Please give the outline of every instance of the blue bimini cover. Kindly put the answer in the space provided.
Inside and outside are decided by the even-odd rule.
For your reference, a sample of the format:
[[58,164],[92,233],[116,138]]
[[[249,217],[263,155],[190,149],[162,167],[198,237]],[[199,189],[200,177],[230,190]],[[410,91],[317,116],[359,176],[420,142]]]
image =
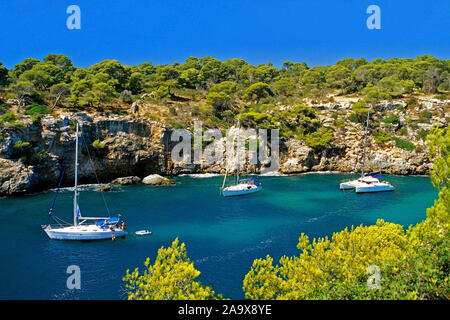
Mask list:
[[105,220],[99,220],[97,223],[98,226],[105,225],[107,221]]
[[118,223],[120,219],[119,217],[113,217],[109,219],[108,218],[108,223]]

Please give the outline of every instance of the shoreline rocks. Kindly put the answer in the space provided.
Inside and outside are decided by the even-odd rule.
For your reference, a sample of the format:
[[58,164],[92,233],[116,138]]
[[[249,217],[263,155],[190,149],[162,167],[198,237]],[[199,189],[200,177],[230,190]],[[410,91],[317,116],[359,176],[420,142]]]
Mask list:
[[143,184],[148,185],[154,185],[152,186],[159,185],[168,185],[173,184],[175,183],[171,180],[165,177],[163,177],[157,174],[152,174],[147,176],[142,180],[142,182]]
[[[0,196],[12,196],[29,194],[55,188],[58,184],[60,174],[67,165],[61,186],[72,186],[74,179],[73,156],[74,120],[80,122],[79,184],[88,184],[111,181],[110,186],[139,184],[158,185],[172,184],[171,180],[163,177],[184,174],[210,173],[215,174],[233,170],[236,161],[227,158],[227,152],[222,153],[224,162],[206,163],[173,163],[170,152],[179,141],[172,141],[171,136],[173,131],[163,124],[141,117],[79,113],[63,113],[57,116],[46,115],[37,123],[19,126],[8,126],[3,129],[0,141]],[[428,175],[432,169],[423,133],[434,123],[440,123],[443,127],[450,115],[445,103],[429,100],[421,101],[422,105],[405,109],[404,104],[395,105],[381,104],[376,106],[371,123],[371,131],[376,130],[378,126],[390,134],[411,142],[414,146],[414,150],[401,149],[393,140],[380,145],[376,142],[373,135],[369,135],[366,156],[366,171],[381,171],[388,174],[417,175]],[[311,105],[316,111],[318,119],[325,125],[334,127],[333,139],[327,146],[319,150],[314,150],[302,140],[280,138],[278,174],[295,174],[309,172],[347,172],[360,171],[365,129],[363,124],[351,122],[348,118],[352,111],[351,106],[337,103],[326,105]],[[25,165],[20,156],[14,155],[14,145],[20,141],[30,143],[31,154],[44,153],[41,159],[32,165]],[[242,174],[254,173],[259,174],[268,166],[270,162],[249,163],[248,156],[246,162],[240,166]],[[387,113],[397,114],[399,125],[406,128],[401,134],[396,132],[394,127],[382,122]],[[435,115],[426,123],[420,120],[419,114],[424,110],[433,110]]]
[[111,182],[110,181],[110,185],[133,185],[141,183],[143,181],[137,176],[129,176],[125,177],[121,177],[116,179]]

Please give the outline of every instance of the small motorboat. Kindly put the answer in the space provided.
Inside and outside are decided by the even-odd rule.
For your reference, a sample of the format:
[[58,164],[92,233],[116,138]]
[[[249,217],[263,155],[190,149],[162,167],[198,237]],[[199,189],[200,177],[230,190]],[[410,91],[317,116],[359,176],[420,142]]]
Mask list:
[[147,230],[139,230],[141,231],[136,231],[135,234],[141,236],[147,235],[151,235],[152,233],[151,231]]

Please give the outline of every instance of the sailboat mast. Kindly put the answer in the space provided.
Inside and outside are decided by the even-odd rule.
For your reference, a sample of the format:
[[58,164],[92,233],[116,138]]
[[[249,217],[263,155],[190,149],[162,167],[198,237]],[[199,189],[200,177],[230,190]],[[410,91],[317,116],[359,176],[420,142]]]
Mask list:
[[236,184],[239,184],[239,163],[240,157],[239,159],[240,139],[240,119],[238,119],[238,127],[237,144],[237,160],[236,158],[237,164],[237,169],[236,180]]
[[361,177],[363,177],[364,176],[365,162],[366,149],[367,141],[367,137],[369,121],[370,110],[368,110],[367,120],[366,125],[365,139],[364,146],[363,159],[362,164],[362,168]]
[[77,191],[78,178],[77,180],[78,172],[78,141],[79,129],[79,125],[77,121],[76,132],[76,140],[75,159],[75,174],[74,172],[75,178],[74,197],[73,206],[74,222],[74,226],[77,226],[78,222],[77,221],[77,216],[78,210],[77,199],[78,189]]

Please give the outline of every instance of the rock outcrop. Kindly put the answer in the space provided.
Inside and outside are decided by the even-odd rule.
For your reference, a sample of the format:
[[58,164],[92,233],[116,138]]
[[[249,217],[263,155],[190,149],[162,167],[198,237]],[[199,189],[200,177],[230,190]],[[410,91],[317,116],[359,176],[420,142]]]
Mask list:
[[109,184],[113,185],[131,185],[138,184],[142,182],[142,179],[137,176],[130,176],[126,177],[121,177],[114,180]]
[[[159,184],[169,183],[167,178],[161,177],[186,173],[224,173],[234,169],[237,163],[231,158],[227,159],[227,153],[221,149],[224,161],[209,163],[204,159],[198,162],[193,155],[190,162],[187,156],[184,162],[178,163],[172,159],[171,152],[179,140],[171,138],[173,131],[163,124],[144,118],[129,116],[88,114],[84,113],[66,113],[59,116],[44,116],[38,124],[24,118],[25,125],[12,125],[3,129],[0,139],[0,196],[12,196],[45,190],[56,187],[64,169],[63,186],[72,186],[74,178],[73,154],[75,135],[75,119],[80,124],[79,183],[107,183],[111,181],[111,185],[126,185],[140,183]],[[419,106],[411,107],[405,112],[406,104],[402,102],[382,103],[373,107],[378,112],[371,117],[371,126],[380,125],[386,131],[392,134],[400,127],[405,126],[403,138],[413,143],[415,148],[411,151],[398,147],[393,140],[380,145],[370,135],[367,144],[366,171],[380,171],[392,174],[428,174],[432,168],[424,138],[419,137],[419,132],[427,130],[435,123],[445,127],[450,117],[448,103],[431,99],[421,101]],[[364,124],[348,121],[348,115],[352,112],[350,104],[329,103],[324,105],[312,105],[322,125],[334,127],[333,140],[326,147],[318,150],[312,149],[302,140],[280,138],[278,172],[288,174],[292,174],[313,171],[336,171],[349,172],[353,170],[360,170],[362,153],[364,142]],[[37,160],[27,162],[15,152],[16,143],[29,141],[31,154],[41,154]],[[242,172],[251,173],[259,173],[268,165],[263,163],[249,163],[248,159],[241,167]],[[382,122],[377,114],[388,113],[398,116],[399,123],[388,126]],[[420,122],[420,113],[427,109],[432,116],[424,122]],[[331,115],[338,113],[342,125],[336,125],[336,118]],[[225,143],[227,137],[213,143]]]
[[150,185],[165,185],[174,184],[174,182],[169,179],[165,177],[163,177],[157,174],[153,174],[146,176],[142,181],[143,184]]

